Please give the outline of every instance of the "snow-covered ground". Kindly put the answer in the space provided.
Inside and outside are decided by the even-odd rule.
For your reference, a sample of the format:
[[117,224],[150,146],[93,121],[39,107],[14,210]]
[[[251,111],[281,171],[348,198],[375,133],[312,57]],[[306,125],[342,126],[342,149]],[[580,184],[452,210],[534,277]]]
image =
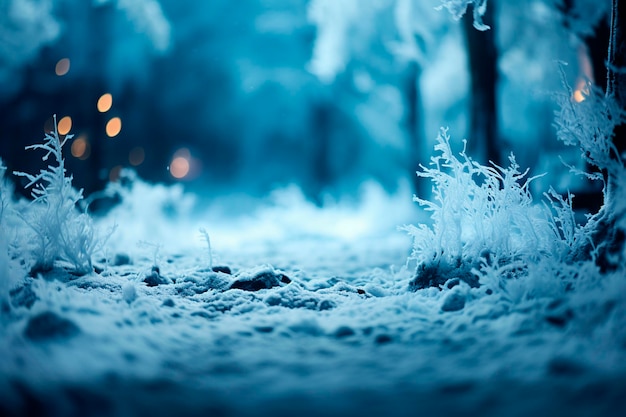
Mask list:
[[[11,309],[5,309],[0,341],[0,415],[94,416],[99,415],[203,415],[207,416],[252,415],[290,416],[311,415],[412,416],[416,415],[493,416],[618,416],[626,413],[626,281],[621,274],[606,274],[603,280],[557,297],[516,297],[513,291],[496,293],[452,281],[439,288],[408,290],[416,265],[406,264],[412,240],[395,226],[424,220],[405,185],[392,197],[373,185],[367,185],[359,202],[328,202],[324,209],[307,202],[295,188],[277,192],[269,202],[242,210],[234,215],[226,203],[199,212],[183,190],[137,183],[122,205],[97,222],[102,231],[113,221],[118,225],[105,254],[96,260],[96,272],[78,278],[61,267],[35,278],[26,276],[11,292]],[[211,257],[199,234],[200,226],[209,232],[212,248]]]

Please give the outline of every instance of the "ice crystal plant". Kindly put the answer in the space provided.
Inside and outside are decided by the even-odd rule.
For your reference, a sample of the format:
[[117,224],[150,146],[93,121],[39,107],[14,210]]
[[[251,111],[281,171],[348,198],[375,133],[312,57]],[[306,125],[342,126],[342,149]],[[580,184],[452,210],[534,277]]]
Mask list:
[[604,270],[621,268],[626,258],[624,251],[626,232],[626,170],[623,157],[613,143],[616,128],[626,122],[626,113],[612,95],[603,93],[600,89],[588,83],[587,88],[583,90],[583,100],[579,102],[572,99],[573,93],[571,86],[567,83],[562,62],[560,68],[564,90],[555,96],[558,108],[555,114],[555,125],[558,139],[567,145],[578,147],[581,151],[581,156],[596,172],[589,173],[571,168],[575,173],[585,175],[590,178],[603,181],[604,204],[598,213],[590,217],[584,229],[584,233],[588,238],[577,242],[574,246],[575,258],[584,259],[591,257]]
[[527,178],[528,170],[522,172],[513,155],[509,157],[510,164],[507,169],[496,165],[484,166],[474,161],[466,155],[465,150],[461,151],[458,158],[452,151],[448,130],[441,128],[435,148],[437,154],[431,158],[431,167],[422,166],[417,175],[431,179],[433,185],[432,202],[415,196],[414,200],[431,213],[432,226],[424,224],[402,227],[413,237],[414,245],[411,257],[417,264],[417,275],[411,286],[415,289],[441,285],[449,278],[460,278],[473,287],[478,286],[478,279],[473,270],[480,266],[481,259],[500,264],[517,262],[521,260],[537,260],[541,255],[554,252],[555,234],[559,229],[541,207],[535,206],[528,187],[533,178]]
[[[617,177],[623,174],[624,164],[612,140],[615,128],[626,121],[626,114],[613,97],[605,95],[600,89],[588,82],[586,88],[581,90],[583,100],[579,101],[571,99],[574,95],[573,89],[567,82],[563,67],[564,63],[560,63],[560,69],[563,86],[563,91],[555,95],[555,100],[559,108],[555,113],[555,125],[557,132],[557,139],[569,146],[578,147],[581,151],[581,158],[600,171],[604,170],[609,177]],[[603,179],[600,174],[585,174],[594,179]]]
[[52,163],[35,175],[22,172],[14,172],[18,176],[24,177],[29,181],[25,188],[32,188],[31,195],[33,199],[27,211],[19,215],[34,235],[29,240],[28,250],[32,259],[31,271],[36,272],[50,271],[57,261],[67,263],[75,274],[83,275],[93,271],[92,256],[99,247],[90,215],[79,211],[77,205],[83,198],[82,190],[76,190],[72,185],[72,176],[66,176],[65,163],[62,153],[63,146],[73,137],[67,134],[63,139],[59,136],[55,115],[54,117],[54,131],[46,133],[42,143],[26,147],[27,150],[43,150],[45,154],[42,159],[47,162],[52,156]]
[[209,265],[209,269],[213,270],[213,257],[211,244],[210,237],[208,231],[204,228],[200,228],[199,231],[202,238],[205,242],[207,246],[208,254]]

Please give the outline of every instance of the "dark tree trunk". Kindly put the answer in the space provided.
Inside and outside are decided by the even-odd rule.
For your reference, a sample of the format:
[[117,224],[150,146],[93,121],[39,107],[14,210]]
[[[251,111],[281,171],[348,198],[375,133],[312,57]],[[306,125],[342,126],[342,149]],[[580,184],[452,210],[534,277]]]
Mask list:
[[311,197],[317,205],[321,206],[323,202],[322,200],[324,189],[331,181],[332,173],[328,158],[330,150],[330,141],[332,120],[332,111],[330,103],[322,102],[312,106],[312,115],[314,129],[315,147],[313,151],[312,164],[312,176]]
[[409,152],[408,169],[413,186],[414,193],[422,198],[428,198],[430,186],[430,182],[423,178],[417,176],[416,172],[419,168],[420,164],[427,165],[428,161],[423,160],[422,156],[421,147],[423,143],[423,134],[421,130],[421,97],[419,89],[419,81],[421,70],[420,65],[414,62],[408,66],[406,71],[404,91],[406,92],[405,100],[406,116],[406,127],[409,144],[408,148]]
[[[625,255],[626,231],[620,224],[626,216],[622,203],[618,199],[623,190],[619,190],[620,176],[624,175],[624,170],[617,168],[608,168],[605,172],[606,189],[604,205],[599,217],[593,236],[594,245],[597,249],[597,264],[603,272],[617,270],[625,265]],[[626,5],[622,0],[613,0],[610,23],[610,33],[607,64],[607,77],[606,96],[614,98],[622,109],[626,110],[626,25],[624,21],[624,16]],[[621,158],[617,155],[613,155],[615,159],[624,163],[623,155],[626,145],[626,124],[622,123],[615,128],[613,138],[616,149]]]
[[496,34],[493,23],[493,5],[489,6],[484,17],[484,23],[492,28],[483,32],[475,29],[471,18],[462,19],[467,44],[468,58],[468,64],[471,82],[470,91],[470,122],[468,140],[470,156],[482,162],[491,161],[499,165],[501,161],[499,143],[498,145],[497,101],[496,97],[498,78],[497,61],[498,57],[496,43]]
[[[614,98],[622,109],[626,110],[626,29],[623,14],[626,12],[623,0],[613,0],[610,21],[610,33],[608,50],[606,96]],[[619,155],[623,155],[626,148],[626,126],[623,122],[615,128],[614,132],[613,141],[617,150]],[[605,204],[611,205],[613,199],[615,194],[618,180],[615,176],[620,174],[614,170],[610,170],[606,178],[607,184],[605,199]],[[616,216],[621,216],[621,213],[615,213]]]
[[[608,52],[607,85],[606,95],[613,96],[622,109],[626,109],[626,14],[626,3],[622,0],[613,0],[610,27],[611,28]],[[621,124],[614,132],[614,142],[621,155],[626,149],[626,138],[625,125]]]

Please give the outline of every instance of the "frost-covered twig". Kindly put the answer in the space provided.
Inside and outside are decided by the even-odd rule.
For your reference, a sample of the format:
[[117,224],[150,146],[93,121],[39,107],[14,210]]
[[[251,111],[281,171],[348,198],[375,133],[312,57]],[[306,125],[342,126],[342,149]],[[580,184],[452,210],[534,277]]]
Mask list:
[[159,255],[159,253],[163,245],[159,243],[150,242],[148,241],[141,240],[136,243],[140,247],[152,248],[153,252],[153,262],[152,260],[153,267],[158,267]]
[[559,62],[559,68],[564,91],[555,94],[555,100],[559,108],[555,113],[555,119],[554,124],[557,131],[557,139],[570,146],[579,147],[583,159],[600,170],[607,170],[609,174],[619,172],[623,166],[623,162],[612,140],[615,127],[626,121],[626,113],[611,96],[607,96],[597,87],[588,82],[586,88],[582,90],[583,100],[579,102],[573,101],[573,90],[567,81],[564,69],[565,63]]
[[554,235],[554,239],[561,247],[559,259],[570,261],[577,248],[584,244],[593,244],[589,236],[585,233],[585,228],[576,223],[575,214],[572,205],[574,195],[568,192],[566,199],[551,187],[544,195],[550,206],[547,210],[550,214],[551,221],[549,223]]
[[77,205],[83,198],[82,190],[73,189],[71,176],[66,176],[65,163],[62,153],[62,148],[73,135],[66,135],[62,140],[58,133],[56,115],[54,115],[54,131],[45,134],[43,143],[27,146],[26,150],[42,150],[46,152],[42,159],[46,161],[52,156],[55,162],[35,175],[17,171],[13,174],[29,179],[26,188],[32,188],[31,195],[33,199],[27,211],[20,214],[21,219],[33,230],[34,235],[30,243],[30,252],[34,261],[33,270],[50,270],[57,260],[68,262],[77,273],[86,274],[93,271],[92,258],[94,252],[102,246],[103,242],[96,236],[92,220],[87,214],[78,212]]
[[558,139],[567,145],[578,147],[581,151],[581,156],[587,163],[596,168],[597,172],[585,175],[593,179],[602,179],[604,200],[603,205],[599,212],[590,218],[583,230],[588,239],[580,241],[577,247],[577,258],[588,258],[590,253],[597,263],[605,268],[615,268],[624,262],[625,255],[612,253],[625,243],[618,228],[623,228],[626,215],[626,170],[623,157],[615,146],[614,139],[616,128],[626,122],[626,110],[620,106],[613,94],[605,93],[595,86],[588,84],[581,103],[572,100],[572,87],[567,83],[563,67],[564,63],[559,64],[564,91],[555,96],[559,108],[555,113],[555,125]]
[[201,235],[201,236],[205,241],[207,245],[208,250],[209,262],[209,269],[213,269],[213,258],[210,237],[206,229],[204,228],[200,228],[199,231]]

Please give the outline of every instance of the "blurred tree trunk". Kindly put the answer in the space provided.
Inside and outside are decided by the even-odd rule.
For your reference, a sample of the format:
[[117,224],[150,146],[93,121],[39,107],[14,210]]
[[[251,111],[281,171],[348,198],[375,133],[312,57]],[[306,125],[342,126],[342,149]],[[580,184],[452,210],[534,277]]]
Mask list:
[[[610,35],[608,53],[607,78],[607,83],[606,94],[614,96],[621,108],[626,110],[626,14],[626,3],[622,0],[613,0],[610,25]],[[626,125],[623,123],[616,128],[614,138],[614,142],[621,155],[626,149]]]
[[[597,250],[597,264],[603,272],[617,270],[625,264],[625,254],[626,232],[620,224],[626,217],[626,212],[621,201],[617,201],[625,191],[620,189],[620,177],[624,171],[617,169],[611,169],[604,173],[606,184],[604,199],[604,205],[600,213],[601,215],[593,233],[593,243]],[[614,98],[622,109],[626,110],[626,24],[624,20],[624,16],[626,5],[622,0],[612,0],[612,6],[610,24],[610,33],[608,50],[606,95]],[[626,124],[622,123],[614,129],[613,141],[623,164],[624,160],[623,156],[626,145]]]
[[[626,110],[626,30],[623,13],[626,6],[622,0],[613,0],[610,21],[610,32],[607,57],[606,96],[614,98],[622,109]],[[611,171],[605,174],[606,187],[605,204],[611,204],[617,189],[619,179],[614,176],[619,174]],[[623,122],[615,128],[613,134],[613,141],[617,150],[619,155],[623,155],[626,148],[626,126]],[[621,216],[623,213],[614,213],[615,216]]]
[[329,158],[332,123],[332,109],[329,103],[323,102],[312,105],[312,116],[313,120],[315,144],[312,157],[312,183],[310,192],[312,200],[320,207],[323,202],[323,196],[324,188],[329,185],[332,175],[328,157]]
[[423,135],[421,129],[421,95],[419,89],[419,81],[421,74],[421,68],[418,63],[413,62],[409,64],[405,74],[405,85],[403,90],[405,91],[406,127],[409,144],[409,157],[408,164],[409,176],[412,180],[413,188],[414,193],[422,198],[428,198],[430,191],[430,180],[416,176],[416,172],[421,164],[426,166],[429,163],[421,157],[424,153],[421,148],[423,143]]
[[[593,33],[583,35],[581,39],[585,46],[579,50],[579,76],[587,77],[591,83],[606,93],[607,89],[607,69],[609,42],[611,32],[610,15],[605,18],[601,19],[594,28]],[[604,192],[596,181],[587,179],[583,188],[575,190],[576,197],[573,201],[573,208],[591,213],[597,213],[604,204]],[[575,15],[575,0],[565,0],[555,6],[565,17],[562,22],[567,29],[572,30],[568,17],[581,18]],[[590,172],[596,170],[594,166],[586,163],[586,169]],[[591,72],[585,69],[588,64]]]
[[105,79],[106,58],[107,54],[105,48],[109,46],[101,39],[108,38],[111,26],[111,8],[106,5],[99,7],[89,7],[87,14],[91,33],[97,33],[101,36],[90,38],[85,45],[91,67],[91,77],[86,86],[82,97],[86,100],[81,111],[85,121],[86,132],[91,148],[87,182],[85,186],[89,193],[102,190],[108,181],[108,175],[104,174],[107,167],[105,161],[105,150],[103,145],[104,115],[96,110],[96,103],[101,94],[105,93],[103,80]]
[[[607,85],[607,65],[608,40],[610,36],[610,31],[609,20],[608,17],[599,21],[593,33],[582,38],[585,45],[579,52],[579,76],[582,75],[589,77],[589,81],[606,93]],[[585,182],[585,186],[575,192],[576,197],[573,202],[574,208],[580,210],[591,213],[597,213],[601,208],[604,201],[602,186],[596,181],[588,179]],[[567,7],[562,10],[564,14],[569,13],[571,6],[571,1],[566,3]],[[589,172],[594,171],[596,168],[587,163],[586,168]],[[591,72],[585,71],[585,65],[589,65]]]
[[[497,86],[498,80],[496,36],[493,21],[494,12],[492,3],[490,4],[483,18],[485,24],[492,28],[485,31],[476,30],[473,25],[473,20],[469,17],[462,19],[467,46],[468,58],[468,65],[470,76],[470,110],[468,142],[470,156],[484,163],[489,160],[501,166],[500,148],[498,142]],[[468,9],[467,15],[472,16]]]

